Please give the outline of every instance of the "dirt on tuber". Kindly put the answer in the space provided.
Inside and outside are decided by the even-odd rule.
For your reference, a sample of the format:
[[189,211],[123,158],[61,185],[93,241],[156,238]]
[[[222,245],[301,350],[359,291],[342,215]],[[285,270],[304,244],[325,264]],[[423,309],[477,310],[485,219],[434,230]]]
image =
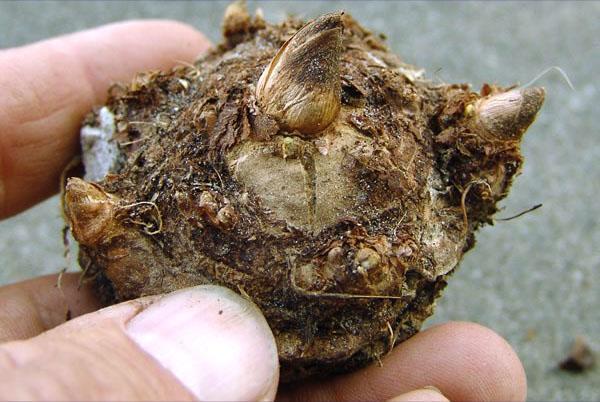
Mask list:
[[423,71],[400,60],[381,40],[342,11],[324,15],[308,23],[290,17],[278,25],[266,23],[260,12],[251,17],[242,1],[228,7],[223,23],[224,41],[192,65],[181,65],[168,72],[142,72],[130,85],[113,85],[107,104],[89,115],[81,132],[85,178],[71,177],[66,184],[63,201],[67,223],[80,246],[79,263],[107,304],[202,284],[221,284],[251,299],[264,313],[276,337],[284,382],[352,370],[378,360],[399,343],[414,335],[433,310],[434,304],[465,252],[474,247],[474,233],[481,225],[493,223],[498,201],[504,198],[522,163],[520,141],[544,101],[544,89],[485,85],[476,93],[466,84],[441,84],[426,79]]

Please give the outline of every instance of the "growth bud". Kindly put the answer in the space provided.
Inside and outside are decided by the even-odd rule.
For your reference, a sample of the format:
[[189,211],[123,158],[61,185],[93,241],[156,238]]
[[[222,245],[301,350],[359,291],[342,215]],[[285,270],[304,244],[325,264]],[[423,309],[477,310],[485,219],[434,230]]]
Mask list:
[[310,135],[322,131],[337,117],[341,104],[340,55],[342,51],[342,36],[341,13],[331,13],[320,17],[303,27],[283,45],[261,75],[257,85],[257,100],[263,112],[275,118],[284,129]]
[[249,14],[245,0],[238,0],[228,5],[225,11],[222,24],[222,29],[223,35],[226,39],[229,46],[232,47],[243,41],[244,36],[249,32],[251,24],[251,18]]
[[101,244],[122,232],[115,219],[118,201],[116,197],[107,193],[100,187],[96,185],[74,177],[75,178],[69,178],[65,190],[65,196],[64,200],[65,212],[67,218],[73,235],[78,242],[84,245],[89,246]]
[[534,88],[528,88],[516,89],[487,97],[479,100],[475,106],[476,116],[479,125],[487,132],[500,139],[509,140],[518,140],[534,120],[544,101],[545,96],[545,92],[543,88],[536,87]]

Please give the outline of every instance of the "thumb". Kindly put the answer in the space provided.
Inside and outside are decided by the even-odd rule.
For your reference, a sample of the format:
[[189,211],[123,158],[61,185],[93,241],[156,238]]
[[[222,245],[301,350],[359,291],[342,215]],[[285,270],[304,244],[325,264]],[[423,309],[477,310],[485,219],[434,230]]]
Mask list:
[[153,296],[120,304],[80,317],[27,341],[12,342],[0,345],[0,399],[105,400],[265,400],[274,398],[278,382],[278,359],[274,338],[264,318],[256,306],[226,288],[215,286],[198,286],[162,296]]

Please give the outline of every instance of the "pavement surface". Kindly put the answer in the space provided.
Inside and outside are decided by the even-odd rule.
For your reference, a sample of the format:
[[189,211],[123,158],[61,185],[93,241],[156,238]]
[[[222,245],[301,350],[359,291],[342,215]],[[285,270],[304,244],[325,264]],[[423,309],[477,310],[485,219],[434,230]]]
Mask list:
[[[480,231],[476,248],[467,255],[438,304],[437,313],[426,325],[452,320],[469,320],[488,326],[506,338],[514,347],[524,363],[529,379],[529,400],[600,400],[600,366],[581,374],[571,374],[555,369],[576,335],[584,335],[594,350],[600,352],[600,138],[598,124],[600,48],[600,3],[586,2],[481,3],[477,2],[261,2],[249,1],[249,8],[262,7],[268,21],[279,21],[289,12],[309,19],[327,11],[345,9],[373,31],[386,33],[390,47],[408,62],[426,69],[429,77],[449,82],[470,82],[477,89],[486,81],[500,84],[527,83],[548,67],[559,66],[568,74],[576,90],[571,90],[559,73],[551,71],[536,82],[547,89],[547,100],[537,120],[526,135],[522,148],[526,162],[522,175],[518,177],[499,217],[509,216],[542,202],[542,208],[517,219],[487,227]],[[202,30],[217,43],[221,16],[227,2],[29,2],[0,2],[0,48],[18,46],[49,37],[119,20],[138,18],[169,18],[187,22]],[[11,283],[42,274],[56,272],[64,266],[58,201],[55,197],[26,212],[0,223],[0,284]]]

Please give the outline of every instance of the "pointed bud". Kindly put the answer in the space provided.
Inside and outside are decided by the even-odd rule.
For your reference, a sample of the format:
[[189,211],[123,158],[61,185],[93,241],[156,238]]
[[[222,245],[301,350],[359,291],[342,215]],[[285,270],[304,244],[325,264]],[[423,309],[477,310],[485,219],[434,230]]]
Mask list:
[[303,134],[313,134],[323,130],[336,118],[341,106],[340,55],[342,51],[342,34],[341,13],[325,14],[306,25],[284,44],[264,71],[257,84],[257,100],[263,112],[275,118],[285,130],[297,131]]
[[115,215],[117,210],[117,198],[103,191],[101,187],[77,178],[69,178],[65,190],[64,203],[65,213],[69,223],[70,228],[75,238],[79,243],[89,246],[103,243],[121,232],[115,219]]
[[223,35],[227,41],[228,45],[232,47],[243,41],[245,34],[249,32],[251,25],[251,18],[249,14],[245,0],[238,0],[228,5],[224,14],[222,26]]
[[256,8],[253,23],[254,27],[258,30],[259,29],[263,29],[266,27],[266,23],[263,10],[260,8]]
[[516,89],[495,95],[479,100],[475,108],[479,124],[489,133],[500,139],[511,140],[518,140],[526,130],[533,122],[544,101],[545,95],[545,89],[536,87],[534,88],[528,88]]

